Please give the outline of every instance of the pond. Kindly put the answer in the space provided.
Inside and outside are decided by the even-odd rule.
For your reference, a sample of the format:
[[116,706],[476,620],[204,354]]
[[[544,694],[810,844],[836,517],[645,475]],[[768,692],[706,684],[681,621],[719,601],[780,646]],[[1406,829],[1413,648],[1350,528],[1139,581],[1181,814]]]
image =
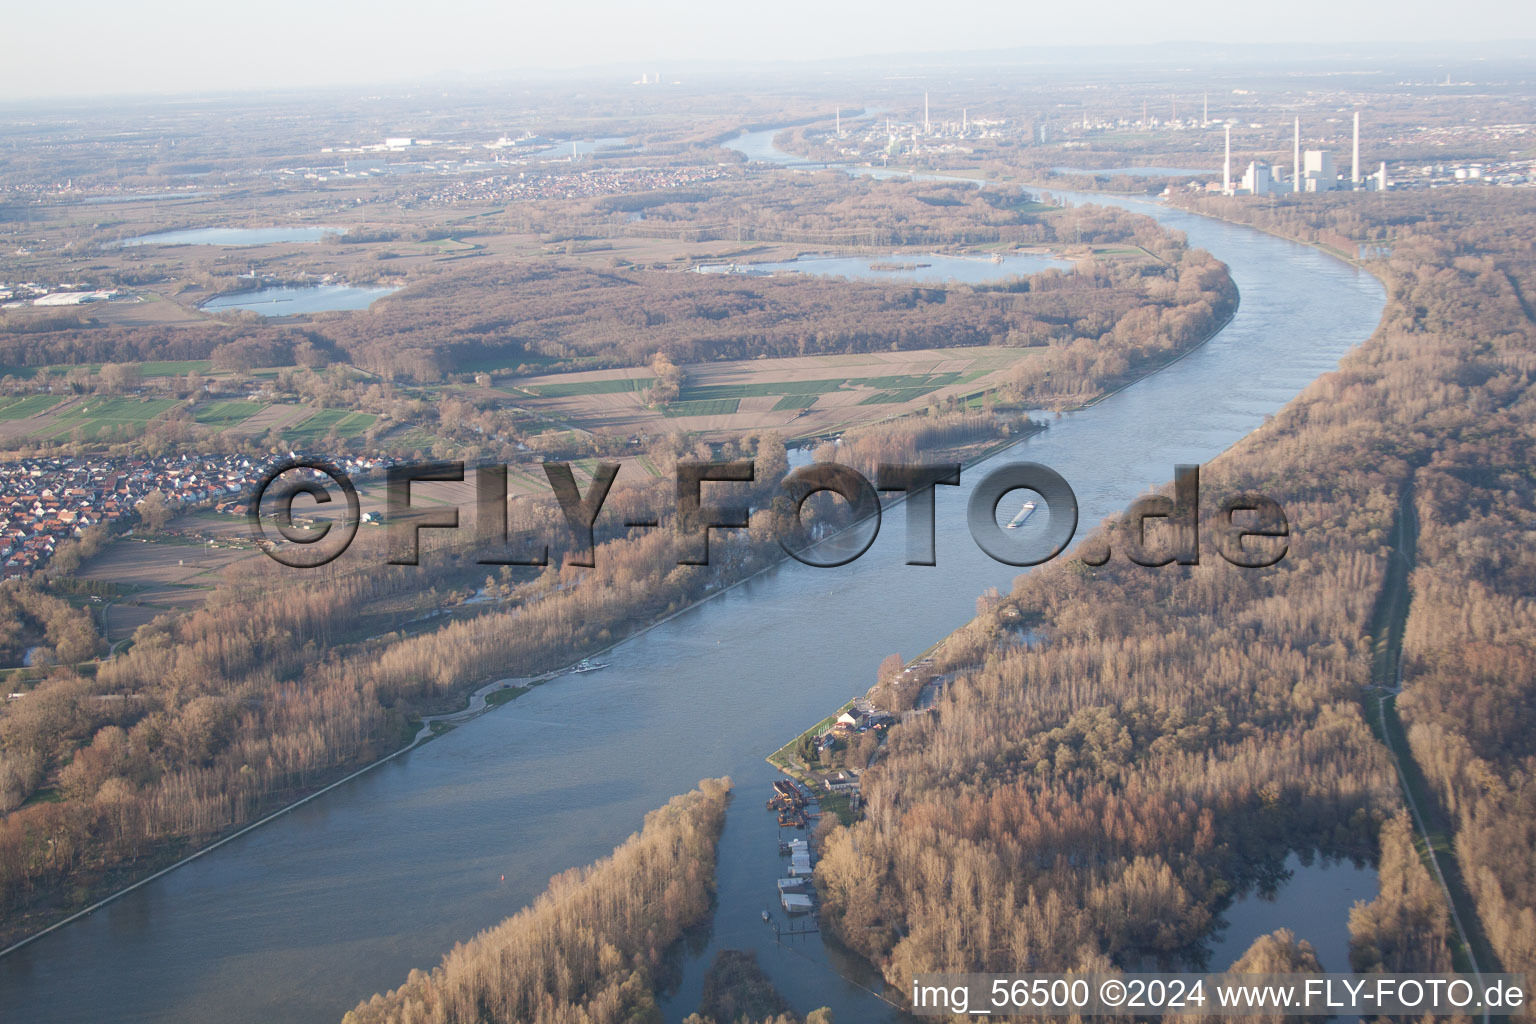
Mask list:
[[1229,968],[1258,937],[1285,927],[1314,946],[1323,969],[1330,972],[1350,972],[1348,917],[1354,902],[1375,900],[1379,889],[1376,870],[1344,861],[1319,858],[1304,861],[1292,852],[1285,861],[1285,874],[1279,884],[1265,890],[1244,892],[1222,915],[1227,927],[1217,930],[1209,942],[1209,970],[1220,971]]
[[340,235],[345,229],[325,226],[289,226],[265,228],[203,228],[168,231],[133,237],[117,242],[118,247],[132,247],[146,245],[190,245],[251,246],[282,243],[310,243],[320,241],[328,235]]
[[202,304],[201,308],[207,312],[233,309],[246,310],[272,317],[329,311],[365,309],[378,299],[399,290],[395,287],[370,287],[335,284],[312,286],[276,286],[218,296]]

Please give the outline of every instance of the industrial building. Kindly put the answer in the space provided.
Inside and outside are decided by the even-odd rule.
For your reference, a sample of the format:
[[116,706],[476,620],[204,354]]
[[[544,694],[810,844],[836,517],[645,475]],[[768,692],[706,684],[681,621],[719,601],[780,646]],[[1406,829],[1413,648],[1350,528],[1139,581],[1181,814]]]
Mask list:
[[1262,195],[1289,192],[1325,192],[1337,190],[1353,190],[1384,191],[1389,188],[1385,161],[1381,162],[1376,173],[1366,176],[1361,173],[1360,150],[1360,114],[1356,112],[1354,118],[1352,162],[1350,175],[1344,178],[1336,171],[1332,153],[1325,150],[1302,150],[1299,117],[1294,122],[1293,157],[1290,168],[1251,161],[1240,182],[1235,187],[1232,180],[1231,153],[1231,125],[1226,125],[1226,143],[1222,190],[1226,195]]

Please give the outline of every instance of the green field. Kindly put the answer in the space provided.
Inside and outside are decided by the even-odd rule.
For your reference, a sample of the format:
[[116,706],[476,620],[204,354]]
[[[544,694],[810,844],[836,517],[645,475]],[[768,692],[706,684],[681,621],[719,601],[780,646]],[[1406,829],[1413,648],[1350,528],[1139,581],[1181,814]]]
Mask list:
[[[807,408],[814,404],[815,396],[834,392],[843,388],[868,388],[894,392],[919,389],[932,390],[976,379],[988,371],[980,370],[966,373],[955,371],[938,374],[908,374],[861,378],[849,378],[725,385],[702,385],[683,388],[679,397],[683,403],[723,399],[777,396],[793,398],[795,402],[780,402],[775,409]],[[882,401],[904,401],[904,398],[887,398]]]
[[622,378],[618,379],[563,383],[551,383],[525,386],[521,389],[537,397],[560,398],[604,394],[612,394],[639,391],[650,384],[654,378]]
[[981,374],[963,374],[957,371],[938,374],[918,374],[894,375],[859,379],[855,383],[866,387],[893,390],[923,387],[934,389],[968,381]]
[[702,385],[683,388],[679,397],[685,401],[700,401],[720,399],[798,395],[818,395],[836,391],[850,380],[840,379],[725,385]]
[[918,387],[904,388],[891,391],[880,391],[865,398],[857,404],[863,405],[892,404],[903,403],[926,395],[938,389],[935,385],[928,387]]
[[217,401],[203,406],[194,413],[194,420],[198,423],[222,429],[243,422],[266,407],[261,403],[245,401]]
[[819,399],[819,395],[808,394],[806,395],[787,395],[779,399],[773,407],[773,411],[783,411],[812,408]]
[[283,430],[284,442],[310,442],[322,439],[334,431],[337,436],[347,438],[361,433],[369,428],[377,419],[376,415],[340,409],[322,409],[298,424]]
[[125,397],[92,398],[58,416],[52,429],[45,432],[42,436],[57,437],[73,434],[77,429],[85,439],[96,439],[125,427],[139,428],[128,432],[131,436],[142,432],[142,427],[155,417],[181,404],[178,400],[168,399],[149,400]]
[[17,398],[7,398],[0,402],[0,420],[15,420],[33,416],[50,408],[63,399],[50,395],[29,395]]
[[722,399],[678,402],[663,408],[663,416],[670,418],[696,416],[732,414],[738,412],[739,400],[734,398]]

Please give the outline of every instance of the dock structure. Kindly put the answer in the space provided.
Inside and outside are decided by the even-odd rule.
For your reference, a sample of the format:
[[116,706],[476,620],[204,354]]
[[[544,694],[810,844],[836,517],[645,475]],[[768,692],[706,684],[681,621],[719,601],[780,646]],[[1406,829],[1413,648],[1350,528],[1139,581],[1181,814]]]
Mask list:
[[813,907],[812,899],[809,895],[793,893],[783,893],[780,898],[783,909],[790,915],[806,914],[812,911]]
[[779,811],[779,822],[780,826],[803,828],[806,824],[804,809],[807,799],[806,794],[792,782],[785,780],[776,780],[773,785],[774,791],[767,804],[768,809]]
[[[798,837],[787,840],[781,839],[777,843],[779,855],[791,858],[787,876],[776,880],[776,889],[782,911],[792,917],[812,916],[808,927],[782,929],[766,909],[763,913],[764,918],[774,929],[776,935],[817,931],[814,920],[815,898],[811,885],[811,877],[814,873],[810,842],[805,838]],[[767,804],[769,810],[776,813],[780,827],[804,828],[810,815],[806,807],[811,798],[809,793],[795,783],[787,780],[776,780],[773,785],[773,793]]]

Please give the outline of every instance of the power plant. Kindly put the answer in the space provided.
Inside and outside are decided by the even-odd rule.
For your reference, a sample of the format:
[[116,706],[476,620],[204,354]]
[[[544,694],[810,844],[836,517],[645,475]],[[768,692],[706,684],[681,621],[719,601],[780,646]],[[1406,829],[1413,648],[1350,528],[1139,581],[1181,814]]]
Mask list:
[[1259,195],[1292,192],[1327,192],[1341,189],[1375,191],[1386,191],[1389,187],[1384,160],[1376,173],[1367,177],[1362,175],[1360,149],[1360,113],[1356,111],[1353,118],[1352,158],[1351,173],[1346,180],[1335,169],[1333,154],[1325,150],[1301,150],[1300,117],[1295,118],[1293,130],[1293,157],[1288,176],[1280,167],[1254,161],[1250,163],[1240,182],[1234,188],[1231,172],[1231,124],[1226,126],[1222,192],[1227,195]]

